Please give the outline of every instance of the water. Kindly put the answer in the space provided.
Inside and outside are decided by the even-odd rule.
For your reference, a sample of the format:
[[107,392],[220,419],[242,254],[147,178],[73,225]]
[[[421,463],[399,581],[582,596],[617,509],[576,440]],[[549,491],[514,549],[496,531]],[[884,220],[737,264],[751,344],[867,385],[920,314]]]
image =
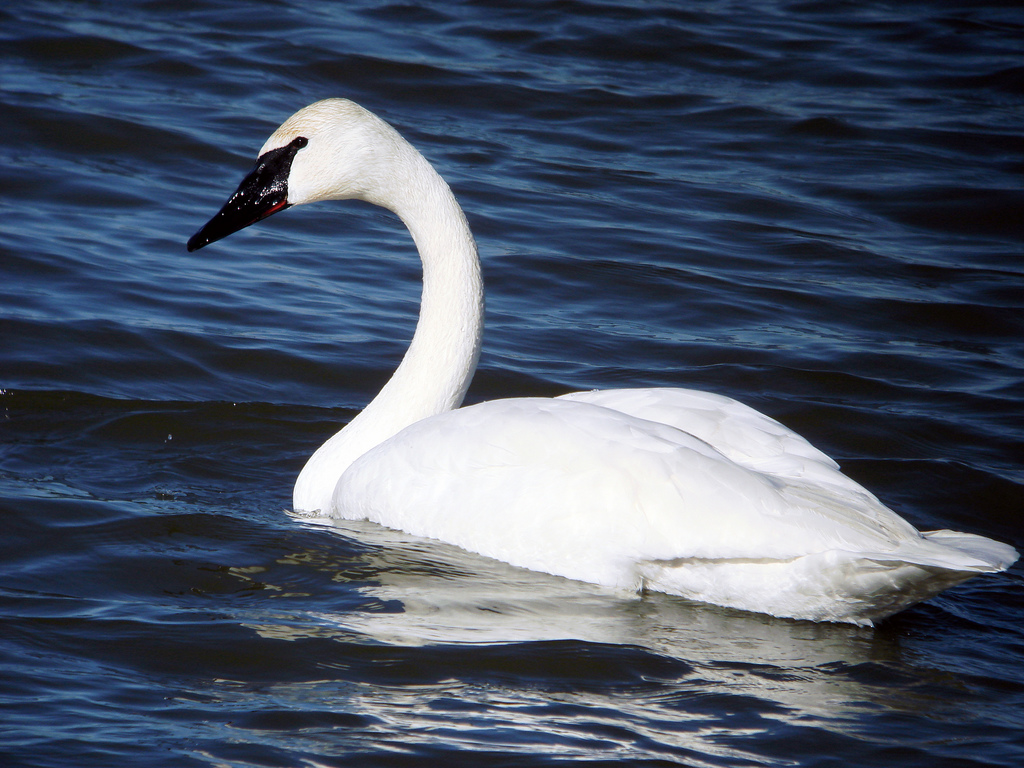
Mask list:
[[311,450],[367,402],[397,362],[412,331],[419,291],[412,244],[391,215],[354,204],[295,209],[193,255],[183,245],[234,188],[268,134],[295,109],[323,96],[348,96],[389,119],[439,167],[462,201],[481,246],[489,299],[485,351],[469,400],[629,384],[692,386],[735,396],[797,428],[918,527],[969,530],[1024,547],[1021,446],[1024,441],[1024,252],[1023,15],[1012,3],[596,2],[386,4],[371,2],[52,2],[9,3],[0,13],[0,515],[0,763],[6,766],[539,766],[565,763],[712,766],[1016,766],[1024,762],[1024,567],[973,581],[870,629],[778,620],[653,595],[634,600],[357,523],[331,531],[288,516],[292,481]]

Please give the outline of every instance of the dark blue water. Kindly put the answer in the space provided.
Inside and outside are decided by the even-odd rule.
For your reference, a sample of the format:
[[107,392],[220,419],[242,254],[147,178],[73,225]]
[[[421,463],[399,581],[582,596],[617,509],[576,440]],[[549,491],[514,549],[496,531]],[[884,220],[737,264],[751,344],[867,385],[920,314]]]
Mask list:
[[268,134],[293,111],[321,97],[348,96],[388,119],[428,156],[456,190],[479,240],[489,295],[485,351],[469,400],[631,384],[700,387],[737,397],[802,432],[918,527],[968,530],[1024,547],[1024,14],[1011,3],[642,2],[591,1],[398,3],[265,0],[258,2],[52,2],[8,3],[0,13],[0,758],[3,766],[540,766],[557,764],[731,766],[1016,766],[1024,764],[1024,567],[973,581],[870,629],[772,619],[652,595],[632,600],[368,526],[313,527],[287,515],[293,479],[309,454],[374,395],[400,357],[414,325],[419,289],[414,249],[394,217],[362,205],[295,209],[193,255],[183,244],[233,190]]

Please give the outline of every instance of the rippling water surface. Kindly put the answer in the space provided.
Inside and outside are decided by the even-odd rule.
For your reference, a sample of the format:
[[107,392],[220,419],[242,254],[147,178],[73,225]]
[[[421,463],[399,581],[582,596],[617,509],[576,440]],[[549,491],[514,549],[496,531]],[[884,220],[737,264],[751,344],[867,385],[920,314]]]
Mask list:
[[602,764],[717,766],[1017,766],[1024,763],[1024,568],[970,582],[871,629],[770,619],[654,595],[630,599],[362,524],[326,529],[287,515],[293,478],[313,449],[368,401],[396,364],[412,331],[419,294],[416,254],[394,216],[361,205],[326,205],[294,210],[193,255],[183,244],[232,191],[268,134],[295,109],[324,96],[349,96],[391,121],[441,170],[466,208],[483,256],[489,298],[485,350],[469,400],[630,384],[699,387],[735,396],[801,431],[918,527],[969,530],[1024,547],[1024,376],[1023,13],[1011,3],[469,1],[444,3],[328,2],[53,2],[9,3],[0,13],[0,756],[3,766],[408,766]]

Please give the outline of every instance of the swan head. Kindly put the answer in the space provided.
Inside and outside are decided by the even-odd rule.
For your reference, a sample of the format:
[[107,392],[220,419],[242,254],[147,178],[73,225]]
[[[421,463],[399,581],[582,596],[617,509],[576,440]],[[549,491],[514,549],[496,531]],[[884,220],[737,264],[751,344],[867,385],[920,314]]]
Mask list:
[[259,152],[255,165],[220,211],[188,241],[188,250],[193,251],[291,206],[324,200],[360,199],[388,207],[396,192],[395,159],[413,150],[387,123],[351,101],[343,99],[328,99],[306,106],[287,119],[270,137]]

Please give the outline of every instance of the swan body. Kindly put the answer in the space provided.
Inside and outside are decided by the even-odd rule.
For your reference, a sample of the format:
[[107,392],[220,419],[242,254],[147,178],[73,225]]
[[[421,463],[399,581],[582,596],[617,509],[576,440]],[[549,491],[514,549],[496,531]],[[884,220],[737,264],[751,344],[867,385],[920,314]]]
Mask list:
[[920,532],[839,471],[835,462],[782,424],[730,398],[686,389],[627,389],[572,393],[558,398],[514,398],[460,408],[479,356],[483,323],[483,289],[476,247],[464,215],[447,185],[424,158],[388,124],[348,100],[330,99],[307,106],[287,120],[262,147],[253,170],[219,213],[188,242],[192,251],[288,206],[328,199],[359,198],[392,209],[408,227],[424,264],[420,317],[410,347],[392,378],[365,410],[315,452],[297,478],[293,508],[343,519],[365,519],[421,536],[436,538],[522,567],[617,588],[661,591],[715,604],[793,618],[870,624],[978,574],[1006,570],[1018,557],[1012,547],[981,536],[950,531]]

